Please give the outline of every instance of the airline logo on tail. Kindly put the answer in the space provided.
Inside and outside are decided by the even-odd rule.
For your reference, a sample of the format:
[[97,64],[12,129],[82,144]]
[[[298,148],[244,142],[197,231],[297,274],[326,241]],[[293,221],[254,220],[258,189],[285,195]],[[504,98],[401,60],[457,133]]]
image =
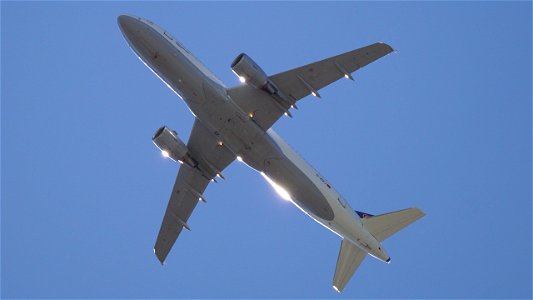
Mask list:
[[368,213],[357,211],[355,209],[355,211],[361,219],[362,218],[374,217],[374,215]]

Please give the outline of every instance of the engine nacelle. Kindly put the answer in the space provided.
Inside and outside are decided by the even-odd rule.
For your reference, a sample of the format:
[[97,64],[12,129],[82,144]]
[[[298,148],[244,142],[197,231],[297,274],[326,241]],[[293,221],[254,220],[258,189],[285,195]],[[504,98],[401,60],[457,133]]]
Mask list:
[[178,137],[176,132],[165,126],[163,126],[156,131],[152,139],[153,143],[162,151],[163,156],[169,157],[175,161],[186,164],[194,168],[199,164],[191,157],[188,148]]
[[231,65],[232,70],[239,78],[241,82],[245,82],[251,85],[256,88],[265,90],[271,94],[276,94],[278,91],[277,87],[271,82],[266,74],[249,56],[244,53],[240,53],[234,60]]

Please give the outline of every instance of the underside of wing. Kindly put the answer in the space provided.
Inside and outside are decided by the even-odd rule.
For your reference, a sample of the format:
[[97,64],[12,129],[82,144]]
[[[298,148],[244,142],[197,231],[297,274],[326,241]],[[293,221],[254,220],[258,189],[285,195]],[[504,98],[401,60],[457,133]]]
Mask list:
[[218,145],[217,139],[196,119],[189,140],[188,147],[192,156],[201,164],[208,165],[207,169],[214,170],[210,175],[200,171],[198,168],[192,168],[186,165],[181,166],[176,179],[157,239],[155,244],[154,251],[160,262],[163,263],[183,228],[191,230],[187,223],[190,216],[199,201],[206,201],[203,193],[211,179],[215,176],[233,161],[235,157],[226,147]]
[[172,191],[157,239],[154,249],[155,254],[161,263],[163,263],[183,228],[190,229],[187,222],[192,212],[196,206],[199,200],[205,199],[202,194],[209,182],[201,173],[187,166],[182,166],[179,171]]
[[314,93],[318,96],[318,90],[344,77],[351,78],[351,74],[357,70],[382,57],[393,51],[391,47],[384,43],[377,43],[351,51],[310,64],[284,72],[269,76],[274,83],[282,92],[295,101]]
[[268,77],[270,84],[267,89],[255,87],[249,84],[245,84],[228,89],[228,94],[237,105],[250,116],[262,128],[266,130],[272,126],[283,114],[290,116],[289,108],[295,108],[297,101],[311,94],[320,97],[319,90],[332,83],[344,77],[352,79],[351,73],[388,54],[394,50],[389,45],[382,43],[377,43],[351,51],[316,62]]

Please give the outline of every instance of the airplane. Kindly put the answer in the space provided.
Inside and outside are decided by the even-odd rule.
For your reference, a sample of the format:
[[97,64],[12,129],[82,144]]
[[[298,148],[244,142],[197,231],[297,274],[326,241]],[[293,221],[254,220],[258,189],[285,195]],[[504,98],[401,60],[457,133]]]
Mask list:
[[183,228],[190,230],[188,219],[198,202],[206,202],[205,191],[209,183],[224,178],[222,171],[235,160],[242,162],[260,173],[282,198],[290,201],[298,208],[314,220],[342,238],[333,281],[333,288],[338,292],[342,291],[367,254],[387,263],[392,260],[382,245],[382,241],[425,215],[419,208],[411,208],[380,215],[374,215],[354,210],[329,182],[307,163],[272,129],[272,125],[284,115],[292,118],[291,109],[297,109],[296,102],[309,95],[320,97],[319,90],[342,78],[353,80],[351,73],[392,52],[392,48],[384,43],[377,43],[280,73],[269,76],[245,53],[239,54],[231,64],[231,68],[241,81],[240,85],[228,88],[191,53],[167,31],[146,18],[129,15],[119,15],[118,25],[129,46],[143,63],[185,102],[195,118],[193,127],[187,145],[180,139],[175,131],[165,126],[158,128],[152,139],[163,155],[181,164],[153,251],[162,265]]

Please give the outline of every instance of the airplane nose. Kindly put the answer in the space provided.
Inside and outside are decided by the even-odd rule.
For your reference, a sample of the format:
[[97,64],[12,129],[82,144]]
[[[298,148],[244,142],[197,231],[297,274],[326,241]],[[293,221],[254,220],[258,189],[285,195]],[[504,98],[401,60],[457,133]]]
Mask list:
[[135,32],[136,28],[140,27],[138,26],[140,22],[141,21],[138,21],[136,17],[128,15],[120,15],[117,19],[118,24],[121,30],[125,36],[128,36]]
[[131,16],[125,15],[120,15],[117,19],[118,25],[119,23],[120,28],[124,30],[131,26],[133,19]]

